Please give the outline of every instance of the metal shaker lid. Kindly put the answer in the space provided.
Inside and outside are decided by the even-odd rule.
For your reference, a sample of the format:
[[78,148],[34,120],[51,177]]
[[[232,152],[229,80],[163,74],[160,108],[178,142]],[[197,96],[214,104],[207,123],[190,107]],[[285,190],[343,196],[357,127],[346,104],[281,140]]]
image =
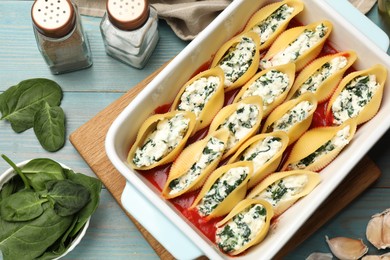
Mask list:
[[62,37],[66,35],[74,28],[75,24],[75,12],[74,8],[72,4],[69,0],[36,0],[32,7],[31,14],[34,26],[36,27],[39,32],[48,37],[58,38]]
[[144,24],[149,16],[149,8],[147,0],[108,0],[106,10],[107,8],[107,13],[108,17],[113,25],[122,30],[133,30],[138,28]]

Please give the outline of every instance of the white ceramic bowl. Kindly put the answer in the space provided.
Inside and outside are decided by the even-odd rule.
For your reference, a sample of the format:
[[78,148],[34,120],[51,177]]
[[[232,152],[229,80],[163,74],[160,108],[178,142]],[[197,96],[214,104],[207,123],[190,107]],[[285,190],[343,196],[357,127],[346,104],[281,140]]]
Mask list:
[[[106,139],[106,153],[113,164],[118,170],[137,191],[143,197],[171,222],[181,232],[205,255],[211,259],[230,259],[230,257],[221,253],[215,245],[210,241],[198,230],[167,201],[162,198],[159,191],[140,174],[132,169],[126,161],[129,148],[134,141],[140,125],[158,106],[172,102],[181,85],[185,83],[197,69],[210,60],[221,45],[242,29],[251,15],[258,9],[271,1],[236,0],[178,55],[166,67],[124,110],[113,123],[108,132]],[[386,82],[382,105],[376,116],[359,128],[353,140],[336,159],[321,172],[322,181],[313,192],[298,202],[278,218],[277,224],[271,231],[263,242],[249,250],[244,254],[233,258],[237,260],[246,259],[270,259],[274,256],[340,183],[360,160],[390,127],[390,79]],[[330,6],[331,0],[321,1],[303,0],[306,9],[297,18],[301,23],[306,24],[325,19],[330,20],[334,25],[329,41],[332,46],[338,51],[355,50],[358,56],[354,66],[358,71],[379,63],[390,69],[390,57],[370,39]],[[161,235],[163,245],[167,240],[176,241],[169,232],[165,237]],[[358,29],[372,30],[372,25],[367,27],[367,23],[372,22],[368,20]],[[121,200],[125,204],[127,200]]]
[[[59,259],[63,257],[73,250],[80,242],[84,236],[88,228],[90,220],[90,217],[83,227],[79,232],[72,242],[72,243],[68,249],[61,255],[58,257],[53,259]],[[14,176],[16,175],[16,173],[12,167],[10,168],[0,175],[0,189],[1,191],[3,185],[7,182]],[[21,167],[22,167],[27,164],[30,160],[26,160],[15,165]],[[61,163],[59,164],[64,168],[71,169],[65,165]],[[1,253],[0,251],[0,255],[1,257]]]

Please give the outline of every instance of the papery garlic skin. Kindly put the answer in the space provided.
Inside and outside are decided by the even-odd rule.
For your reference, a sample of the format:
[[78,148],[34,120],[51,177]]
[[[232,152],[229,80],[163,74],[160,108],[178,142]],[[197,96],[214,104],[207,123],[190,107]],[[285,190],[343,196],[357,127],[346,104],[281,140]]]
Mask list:
[[311,253],[305,260],[331,260],[333,259],[333,255],[330,253],[325,253],[317,252],[313,252],[315,253]]
[[363,242],[361,239],[355,239],[344,237],[337,237],[330,239],[326,235],[326,242],[327,242],[330,249],[334,256],[341,260],[348,260],[359,259],[368,252],[368,248]]
[[385,249],[389,247],[390,247],[390,209],[386,209],[385,211],[373,215],[367,225],[366,232],[366,236],[368,241],[378,249]]

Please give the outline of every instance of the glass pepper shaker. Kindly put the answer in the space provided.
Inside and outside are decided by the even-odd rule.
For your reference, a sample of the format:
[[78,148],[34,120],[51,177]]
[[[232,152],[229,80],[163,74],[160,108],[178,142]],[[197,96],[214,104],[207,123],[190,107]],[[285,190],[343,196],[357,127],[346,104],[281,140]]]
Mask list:
[[88,40],[83,30],[80,16],[76,5],[69,0],[36,0],[32,7],[31,13],[33,24],[33,28],[38,48],[50,69],[53,74],[60,74],[86,68],[92,66],[92,58]]
[[156,46],[159,38],[158,31],[158,19],[157,12],[154,8],[150,6],[146,0],[108,0],[105,13],[100,24],[100,28],[106,52],[108,55],[129,65],[140,69],[144,67]]

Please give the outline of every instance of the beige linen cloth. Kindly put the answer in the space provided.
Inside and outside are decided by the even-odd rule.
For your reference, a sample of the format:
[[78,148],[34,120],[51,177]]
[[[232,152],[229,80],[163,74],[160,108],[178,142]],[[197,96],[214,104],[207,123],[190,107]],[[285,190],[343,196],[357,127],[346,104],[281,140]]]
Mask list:
[[[191,40],[202,30],[222,11],[233,1],[231,0],[149,0],[149,2],[157,11],[160,19],[166,20],[168,24],[179,38],[186,40]],[[80,14],[94,16],[102,17],[105,11],[106,0],[72,0],[78,5]],[[349,0],[354,6],[358,8],[361,12],[366,13],[370,10],[377,0]]]

